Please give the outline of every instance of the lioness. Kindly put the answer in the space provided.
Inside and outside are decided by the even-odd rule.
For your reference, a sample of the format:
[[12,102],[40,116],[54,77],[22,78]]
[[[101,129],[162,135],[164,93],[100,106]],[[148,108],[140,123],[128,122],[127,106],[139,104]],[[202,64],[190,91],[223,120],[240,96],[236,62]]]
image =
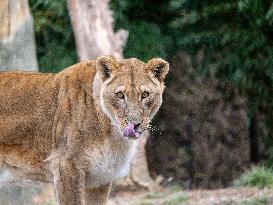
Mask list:
[[119,61],[115,58],[110,56],[103,56],[94,61],[83,62],[72,66],[57,74],[43,74],[31,72],[0,72],[0,167],[6,176],[31,180],[36,180],[48,182],[54,182],[57,201],[58,205],[87,205],[106,204],[112,182],[127,175],[130,162],[136,150],[137,138],[147,131],[149,123],[161,105],[164,86],[164,79],[170,67],[167,62],[159,58],[150,60],[147,64],[134,58]]

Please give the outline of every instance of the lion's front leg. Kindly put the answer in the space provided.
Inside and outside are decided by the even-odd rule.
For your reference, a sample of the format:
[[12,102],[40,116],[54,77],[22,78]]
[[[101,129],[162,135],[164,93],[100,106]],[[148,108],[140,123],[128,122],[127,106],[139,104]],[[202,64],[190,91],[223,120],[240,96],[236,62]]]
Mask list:
[[52,170],[54,178],[54,182],[56,195],[57,204],[60,205],[85,205],[85,177],[84,170],[80,170],[78,164],[72,159],[68,159],[70,160],[61,160],[57,162],[59,163],[54,163],[55,165],[53,170]]
[[86,189],[86,205],[106,205],[107,201],[108,200],[111,188],[111,183],[109,183],[109,184],[102,186],[98,188],[88,189]]

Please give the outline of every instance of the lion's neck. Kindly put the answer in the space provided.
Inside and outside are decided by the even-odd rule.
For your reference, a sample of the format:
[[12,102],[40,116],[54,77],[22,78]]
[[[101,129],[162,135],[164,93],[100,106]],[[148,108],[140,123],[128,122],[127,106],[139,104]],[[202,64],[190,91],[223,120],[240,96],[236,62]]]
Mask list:
[[[104,177],[99,178],[105,178],[109,177],[114,179],[115,178],[124,177],[128,173],[130,161],[131,161],[135,153],[138,142],[134,140],[129,140],[122,137],[118,129],[112,124],[110,120],[103,111],[100,102],[100,94],[102,82],[97,73],[93,83],[93,93],[94,103],[99,116],[100,124],[102,131],[105,138],[103,151],[105,159],[100,160],[105,162],[110,161],[111,165],[108,166],[107,170],[100,170],[99,173]],[[104,129],[108,131],[103,131]]]

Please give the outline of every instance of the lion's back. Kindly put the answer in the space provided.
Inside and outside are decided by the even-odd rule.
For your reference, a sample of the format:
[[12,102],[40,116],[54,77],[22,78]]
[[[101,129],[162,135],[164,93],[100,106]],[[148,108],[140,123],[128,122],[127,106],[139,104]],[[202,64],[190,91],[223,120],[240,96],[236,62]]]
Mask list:
[[12,145],[15,144],[27,144],[35,146],[39,144],[49,145],[45,147],[49,147],[52,139],[52,132],[55,115],[60,103],[60,97],[67,97],[67,94],[63,93],[67,91],[76,93],[79,88],[79,84],[91,86],[93,78],[95,74],[95,65],[93,61],[88,61],[77,64],[65,69],[61,72],[57,74],[46,74],[35,72],[26,72],[22,71],[8,72],[0,72],[0,145],[3,143]]
[[[28,72],[2,72],[0,76],[0,143],[11,144],[9,145],[18,144],[23,144],[32,143],[40,139],[35,138],[35,134],[40,132],[39,130],[49,130],[49,127],[53,124],[52,116],[54,112],[54,107],[56,107],[56,99],[57,91],[55,85],[53,74],[43,74]],[[41,137],[47,138],[47,134]]]

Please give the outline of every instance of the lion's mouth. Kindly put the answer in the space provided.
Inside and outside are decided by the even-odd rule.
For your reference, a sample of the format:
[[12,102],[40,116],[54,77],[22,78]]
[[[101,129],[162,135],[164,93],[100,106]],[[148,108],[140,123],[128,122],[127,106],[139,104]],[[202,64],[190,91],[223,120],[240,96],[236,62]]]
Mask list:
[[130,123],[128,123],[126,127],[123,130],[123,137],[125,137],[131,139],[136,139],[141,135],[141,131],[140,133],[135,127],[134,124]]

